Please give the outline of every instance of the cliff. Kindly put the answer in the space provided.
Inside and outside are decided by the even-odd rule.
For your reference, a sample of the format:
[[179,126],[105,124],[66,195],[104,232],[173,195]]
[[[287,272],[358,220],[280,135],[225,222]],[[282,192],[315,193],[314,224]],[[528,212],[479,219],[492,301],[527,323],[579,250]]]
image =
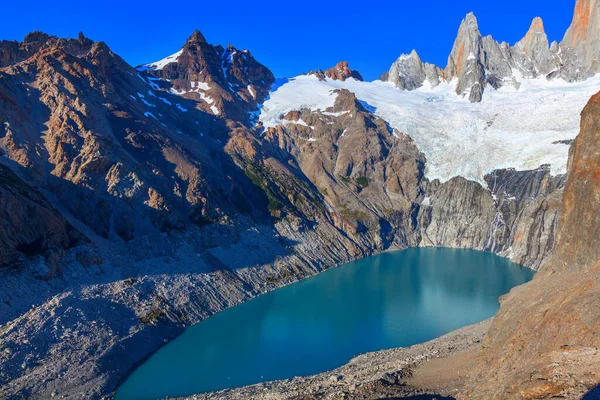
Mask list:
[[501,308],[494,320],[484,344],[480,363],[474,372],[471,383],[463,394],[465,398],[482,399],[494,398],[515,399],[578,398],[600,383],[599,369],[600,361],[600,266],[600,157],[600,93],[592,97],[582,113],[581,131],[570,150],[569,166],[556,245],[553,256],[545,262],[540,271],[530,283],[514,289],[501,301]]

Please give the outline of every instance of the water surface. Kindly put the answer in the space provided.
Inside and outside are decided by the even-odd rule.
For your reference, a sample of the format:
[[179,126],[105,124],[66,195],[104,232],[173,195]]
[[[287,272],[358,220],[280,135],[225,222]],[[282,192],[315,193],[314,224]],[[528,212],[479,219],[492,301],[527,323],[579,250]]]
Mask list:
[[117,391],[116,400],[143,399],[158,399],[167,396],[173,397],[322,372],[343,365],[355,355],[371,351],[412,345],[433,339],[458,328],[490,318],[499,309],[498,297],[533,277],[532,271],[495,255],[476,251],[433,248],[418,248],[375,256],[352,262],[284,288],[268,293],[241,305],[231,308],[187,329],[180,337],[163,347],[138,368]]

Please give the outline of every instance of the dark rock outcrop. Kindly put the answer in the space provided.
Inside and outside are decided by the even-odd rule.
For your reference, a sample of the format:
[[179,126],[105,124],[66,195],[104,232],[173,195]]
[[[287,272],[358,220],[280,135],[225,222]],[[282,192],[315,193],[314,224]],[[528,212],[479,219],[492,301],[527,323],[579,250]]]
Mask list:
[[2,222],[0,226],[0,269],[23,261],[26,257],[43,256],[45,263],[51,266],[41,278],[47,279],[57,275],[59,266],[60,253],[78,245],[87,242],[85,238],[70,225],[48,202],[41,194],[26,184],[6,166],[0,164],[0,218]]

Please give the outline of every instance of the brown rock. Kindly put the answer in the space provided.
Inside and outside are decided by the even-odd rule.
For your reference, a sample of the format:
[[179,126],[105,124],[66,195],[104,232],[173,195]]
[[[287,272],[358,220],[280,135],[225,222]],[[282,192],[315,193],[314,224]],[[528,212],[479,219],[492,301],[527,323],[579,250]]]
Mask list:
[[315,75],[321,80],[328,78],[335,80],[345,81],[346,79],[353,78],[360,81],[364,81],[362,77],[358,71],[350,69],[347,61],[341,61],[333,67],[323,71],[319,69],[316,71],[310,71],[307,75]]
[[578,398],[600,382],[600,335],[600,225],[600,158],[600,92],[592,98],[582,113],[581,131],[571,148],[559,231],[553,256],[530,283],[514,289],[502,300],[501,308],[494,320],[485,342],[480,364],[473,373],[471,382],[463,394],[465,398],[542,399],[559,397]]

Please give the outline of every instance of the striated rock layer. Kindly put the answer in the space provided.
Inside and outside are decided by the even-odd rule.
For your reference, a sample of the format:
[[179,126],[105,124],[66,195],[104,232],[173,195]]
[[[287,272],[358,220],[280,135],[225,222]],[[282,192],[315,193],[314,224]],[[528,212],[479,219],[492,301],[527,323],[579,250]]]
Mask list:
[[590,100],[582,114],[581,131],[571,148],[559,230],[554,254],[530,283],[514,289],[501,301],[501,308],[494,320],[484,345],[479,366],[474,372],[468,390],[463,394],[465,398],[486,399],[490,398],[521,399],[578,398],[600,383],[600,248],[600,137],[600,92]]

